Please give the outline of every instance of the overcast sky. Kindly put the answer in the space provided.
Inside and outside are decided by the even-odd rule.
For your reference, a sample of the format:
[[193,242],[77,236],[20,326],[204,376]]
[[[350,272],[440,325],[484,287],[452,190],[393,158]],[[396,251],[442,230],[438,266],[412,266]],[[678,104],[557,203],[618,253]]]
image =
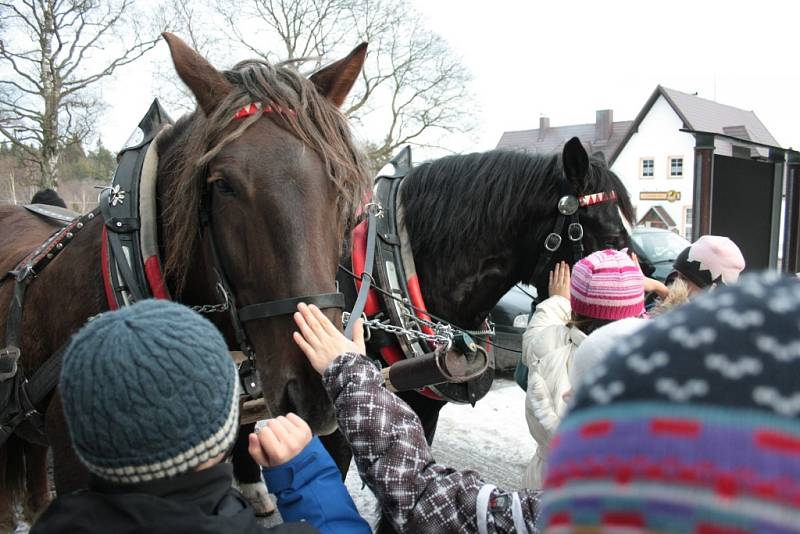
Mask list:
[[[633,120],[657,84],[754,111],[782,146],[800,148],[800,45],[797,28],[800,23],[800,2],[767,0],[753,1],[671,0],[665,3],[645,0],[568,1],[476,0],[412,0],[427,20],[430,28],[445,38],[473,76],[474,109],[480,125],[473,139],[452,139],[453,151],[493,149],[503,131],[537,128],[540,115],[548,116],[552,126],[594,122],[596,109],[613,108],[615,120]],[[102,136],[110,148],[119,149],[154,95],[148,64],[168,53],[163,42],[136,65],[121,72],[102,95],[111,106],[103,121]]]

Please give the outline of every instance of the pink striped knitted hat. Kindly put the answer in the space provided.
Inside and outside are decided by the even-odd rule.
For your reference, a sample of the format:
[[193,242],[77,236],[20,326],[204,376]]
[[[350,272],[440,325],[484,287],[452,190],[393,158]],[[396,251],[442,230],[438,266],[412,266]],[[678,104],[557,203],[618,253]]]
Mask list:
[[626,253],[608,249],[593,253],[575,264],[571,277],[571,305],[574,312],[584,316],[597,319],[612,320],[641,316],[644,312],[644,278],[641,271]]

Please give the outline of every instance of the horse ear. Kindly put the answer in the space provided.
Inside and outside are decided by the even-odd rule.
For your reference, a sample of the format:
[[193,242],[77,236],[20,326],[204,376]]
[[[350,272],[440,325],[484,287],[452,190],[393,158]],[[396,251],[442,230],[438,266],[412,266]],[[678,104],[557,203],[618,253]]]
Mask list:
[[165,32],[161,34],[168,43],[176,71],[182,80],[194,95],[199,106],[208,117],[219,103],[233,88],[221,72],[217,70],[205,59],[173,33]]
[[563,166],[568,180],[573,180],[583,181],[588,171],[589,163],[588,154],[577,137],[573,137],[565,144],[562,155]]
[[317,88],[318,92],[330,100],[337,108],[341,107],[353,86],[361,71],[365,60],[368,43],[364,42],[357,46],[348,56],[325,67],[312,74],[310,78]]

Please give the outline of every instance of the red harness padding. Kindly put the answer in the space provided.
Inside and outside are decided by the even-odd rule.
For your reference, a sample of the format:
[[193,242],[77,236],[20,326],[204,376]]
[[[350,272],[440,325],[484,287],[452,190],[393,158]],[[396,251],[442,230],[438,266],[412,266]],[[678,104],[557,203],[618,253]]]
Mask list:
[[[360,290],[361,282],[360,278],[365,269],[367,234],[367,219],[356,226],[352,232],[351,239],[352,247],[351,256],[353,271],[356,276],[356,289]],[[419,318],[430,321],[430,317],[425,313],[426,309],[417,276],[413,275],[407,282],[409,296]],[[397,342],[391,345],[380,347],[379,351],[384,361],[389,365],[396,363],[405,359],[405,355]],[[369,317],[373,316],[381,311],[382,307],[376,291],[370,288],[365,306],[365,314]],[[443,400],[442,397],[433,392],[430,388],[423,388],[418,392],[427,397],[436,400]],[[433,330],[423,324],[422,329],[425,333],[433,334]]]
[[[160,266],[160,262],[156,256],[151,256],[144,261],[145,275],[152,297],[158,299],[171,300]],[[111,282],[108,246],[107,229],[104,224],[102,229],[101,240],[101,266],[106,298],[110,310],[115,310],[118,308]]]

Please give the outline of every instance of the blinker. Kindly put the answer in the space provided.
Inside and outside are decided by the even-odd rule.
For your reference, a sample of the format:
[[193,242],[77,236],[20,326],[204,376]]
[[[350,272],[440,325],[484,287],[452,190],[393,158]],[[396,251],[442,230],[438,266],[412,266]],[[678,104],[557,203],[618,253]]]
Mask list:
[[568,216],[572,215],[577,212],[579,206],[579,202],[576,196],[570,195],[565,195],[559,199],[557,207],[559,212],[563,215]]

